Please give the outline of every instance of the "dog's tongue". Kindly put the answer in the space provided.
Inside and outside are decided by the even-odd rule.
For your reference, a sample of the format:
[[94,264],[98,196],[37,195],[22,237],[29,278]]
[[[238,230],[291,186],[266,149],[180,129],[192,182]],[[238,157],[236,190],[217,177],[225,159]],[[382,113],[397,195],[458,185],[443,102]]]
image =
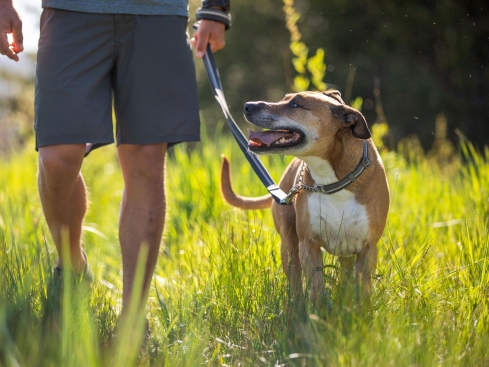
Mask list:
[[290,138],[294,136],[292,133],[284,131],[266,131],[258,132],[249,130],[249,137],[250,143],[257,145],[264,145],[269,146],[276,141],[284,137]]

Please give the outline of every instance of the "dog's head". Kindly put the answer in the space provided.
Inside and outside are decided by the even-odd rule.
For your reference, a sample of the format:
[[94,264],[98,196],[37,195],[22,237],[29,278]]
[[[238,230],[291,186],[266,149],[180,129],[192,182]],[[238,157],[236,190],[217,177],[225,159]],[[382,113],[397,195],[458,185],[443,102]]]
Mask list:
[[249,140],[249,150],[261,154],[287,154],[299,156],[314,154],[330,144],[332,139],[356,138],[361,139],[367,139],[371,137],[365,118],[360,112],[345,104],[341,98],[340,92],[333,90],[324,92],[304,92],[293,94],[287,94],[283,100],[277,103],[259,102],[247,102],[244,106],[244,114],[247,121],[266,130],[260,132],[250,131]]

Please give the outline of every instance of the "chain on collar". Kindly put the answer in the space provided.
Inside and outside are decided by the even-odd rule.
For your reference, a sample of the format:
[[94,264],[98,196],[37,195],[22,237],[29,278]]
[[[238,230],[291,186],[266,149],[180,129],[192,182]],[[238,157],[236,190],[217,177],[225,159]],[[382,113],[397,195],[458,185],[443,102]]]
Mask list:
[[294,185],[287,196],[281,200],[281,204],[290,205],[295,195],[304,190],[311,192],[317,192],[328,195],[338,192],[350,185],[352,183],[371,165],[368,156],[368,141],[365,139],[363,154],[360,162],[355,169],[344,178],[336,183],[325,185],[319,185],[316,183],[312,186],[304,185],[304,173],[307,165],[303,160],[299,174]]

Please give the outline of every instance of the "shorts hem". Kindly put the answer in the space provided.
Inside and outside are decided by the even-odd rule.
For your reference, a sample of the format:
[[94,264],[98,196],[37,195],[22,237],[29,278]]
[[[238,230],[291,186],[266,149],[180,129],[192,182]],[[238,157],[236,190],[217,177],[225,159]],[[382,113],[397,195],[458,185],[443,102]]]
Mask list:
[[[116,145],[125,144],[143,145],[163,143],[168,143],[169,147],[180,143],[191,142],[197,142],[201,140],[200,135],[178,135],[180,136],[164,137],[158,138],[148,139],[144,141],[137,140],[123,141],[118,141]],[[110,140],[87,139],[81,142],[80,139],[54,139],[52,140],[45,140],[41,143],[36,141],[35,150],[38,151],[42,147],[52,145],[86,144],[90,143],[93,144],[93,149],[114,143],[114,140]]]
[[52,145],[69,145],[82,144],[86,144],[90,143],[94,145],[101,146],[108,145],[114,143],[114,140],[87,139],[85,139],[82,141],[79,139],[55,139],[51,140],[45,140],[41,143],[37,141],[36,140],[35,149],[37,151],[42,147]]
[[192,142],[196,142],[201,140],[200,135],[180,135],[176,136],[170,136],[148,139],[143,140],[145,141],[134,139],[127,139],[121,140],[117,142],[117,146],[121,144],[146,145],[151,144],[168,143],[169,147],[175,145],[179,143]]
[[116,6],[112,5],[102,5],[96,4],[95,9],[92,3],[90,4],[74,2],[67,4],[65,2],[54,0],[43,2],[43,8],[49,8],[67,11],[88,13],[89,14],[120,14],[160,16],[160,15],[167,16],[180,16],[188,19],[189,15],[187,9],[182,7],[168,7],[145,5],[147,6],[133,5],[120,5]]

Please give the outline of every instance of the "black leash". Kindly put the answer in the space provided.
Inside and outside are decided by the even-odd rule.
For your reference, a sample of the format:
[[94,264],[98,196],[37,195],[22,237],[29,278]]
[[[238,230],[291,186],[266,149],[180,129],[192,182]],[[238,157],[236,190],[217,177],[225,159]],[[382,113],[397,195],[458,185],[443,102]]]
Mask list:
[[292,204],[284,199],[288,196],[275,183],[266,169],[258,156],[248,150],[248,141],[232,117],[227,106],[218,72],[212,52],[209,45],[208,45],[203,59],[204,65],[215,97],[220,106],[228,125],[241,150],[257,175],[268,191],[276,202],[281,205],[287,205]]

